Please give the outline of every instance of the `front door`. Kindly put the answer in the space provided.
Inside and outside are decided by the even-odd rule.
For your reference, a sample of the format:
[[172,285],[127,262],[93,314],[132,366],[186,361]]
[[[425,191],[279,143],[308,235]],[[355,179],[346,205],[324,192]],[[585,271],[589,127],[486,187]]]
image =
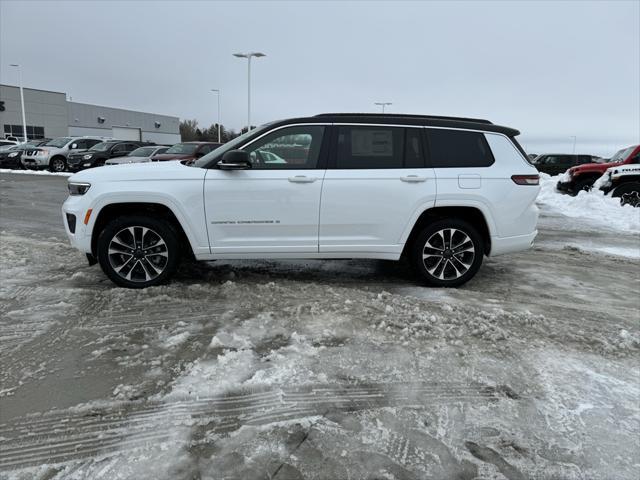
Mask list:
[[324,174],[325,140],[325,125],[309,124],[279,128],[267,133],[242,148],[250,154],[252,168],[245,170],[230,170],[208,169],[205,179],[204,190],[206,219],[211,250],[213,254],[318,253],[318,230],[320,199]]

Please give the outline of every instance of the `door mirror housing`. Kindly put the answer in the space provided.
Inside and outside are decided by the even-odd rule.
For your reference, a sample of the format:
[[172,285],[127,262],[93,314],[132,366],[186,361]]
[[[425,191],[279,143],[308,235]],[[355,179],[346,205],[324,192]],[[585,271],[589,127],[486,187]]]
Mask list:
[[249,155],[246,151],[240,150],[231,150],[224,153],[221,160],[217,164],[220,169],[225,170],[240,170],[249,169],[253,167],[250,161]]
[[78,147],[77,143],[73,143],[72,145],[71,143],[70,149],[77,149]]

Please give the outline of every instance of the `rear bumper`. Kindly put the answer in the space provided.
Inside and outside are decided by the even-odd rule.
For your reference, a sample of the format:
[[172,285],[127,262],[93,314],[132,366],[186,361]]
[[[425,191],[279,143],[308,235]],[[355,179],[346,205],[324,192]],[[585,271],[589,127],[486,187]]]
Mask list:
[[490,256],[494,256],[518,252],[528,250],[533,246],[534,240],[538,233],[536,229],[532,233],[524,235],[505,237],[491,237],[491,247]]

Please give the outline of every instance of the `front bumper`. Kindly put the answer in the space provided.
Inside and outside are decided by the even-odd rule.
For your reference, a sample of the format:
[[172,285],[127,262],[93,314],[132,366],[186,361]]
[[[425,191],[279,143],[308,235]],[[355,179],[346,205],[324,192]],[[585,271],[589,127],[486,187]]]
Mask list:
[[573,183],[571,182],[566,182],[558,181],[556,185],[556,187],[557,191],[561,193],[572,194],[574,193],[573,188]]
[[49,156],[33,156],[25,157],[23,154],[21,161],[22,165],[26,168],[33,169],[41,169],[49,167]]
[[[66,234],[72,246],[82,252],[91,254],[91,230],[83,223],[86,216],[89,202],[82,196],[69,196],[62,206],[62,218]],[[72,215],[74,220],[70,221]]]

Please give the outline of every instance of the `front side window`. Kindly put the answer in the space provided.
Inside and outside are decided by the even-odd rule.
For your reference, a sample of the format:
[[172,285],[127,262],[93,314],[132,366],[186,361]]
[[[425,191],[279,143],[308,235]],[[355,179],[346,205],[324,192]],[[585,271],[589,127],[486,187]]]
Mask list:
[[404,129],[395,127],[357,126],[340,126],[338,132],[338,142],[336,160],[336,169],[378,169],[403,168]]
[[325,126],[309,125],[307,126],[296,126],[280,129],[270,133],[259,139],[245,148],[249,155],[253,168],[262,169],[312,169],[317,167]]
[[434,168],[449,168],[488,167],[494,163],[494,159],[485,137],[482,133],[462,130],[427,129],[430,153],[431,163]]

